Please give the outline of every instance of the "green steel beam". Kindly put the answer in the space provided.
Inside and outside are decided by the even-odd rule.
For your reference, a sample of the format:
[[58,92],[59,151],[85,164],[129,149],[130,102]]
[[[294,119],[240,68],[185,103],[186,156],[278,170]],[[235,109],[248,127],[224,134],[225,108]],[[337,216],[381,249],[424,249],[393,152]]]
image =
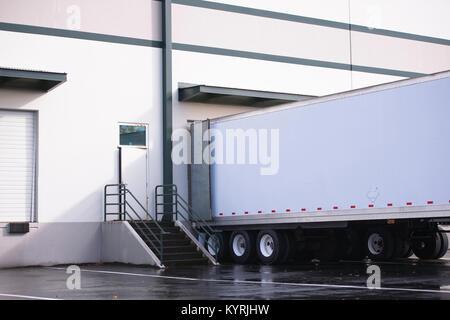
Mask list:
[[[173,165],[171,157],[172,146],[172,142],[171,138],[173,126],[172,120],[173,116],[172,97],[172,53],[171,20],[171,0],[163,0],[162,9],[162,25],[163,47],[163,61],[162,70],[163,90],[162,94],[163,122],[163,184],[168,185],[173,184]],[[170,212],[172,211],[170,206],[164,206],[164,211],[163,220],[168,221],[172,220],[173,216]],[[168,203],[173,198],[169,197],[164,197],[164,202]]]
[[163,68],[162,66],[163,90],[162,96],[163,102],[163,180],[163,184],[173,184],[173,167],[171,157],[172,143],[171,139],[172,129],[172,70],[172,48],[171,25],[171,0],[164,0],[162,8],[162,21],[163,43]]

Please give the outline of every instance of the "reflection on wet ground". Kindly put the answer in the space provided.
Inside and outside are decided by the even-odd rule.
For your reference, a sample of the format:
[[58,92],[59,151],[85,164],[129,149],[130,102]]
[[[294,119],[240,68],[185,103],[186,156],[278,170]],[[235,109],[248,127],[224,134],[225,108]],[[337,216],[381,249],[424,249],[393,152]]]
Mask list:
[[[323,264],[319,262],[279,266],[235,265],[174,267],[162,270],[146,267],[123,265],[81,265],[81,290],[69,290],[66,286],[67,277],[66,267],[36,267],[0,270],[0,299],[48,298],[71,299],[192,299],[196,300],[215,299],[237,299],[241,300],[254,299],[419,299],[450,299],[450,254],[438,261],[421,261],[410,259],[391,262],[343,262]],[[367,267],[373,264],[379,265],[381,273],[381,289],[368,289],[367,284],[368,278]]]

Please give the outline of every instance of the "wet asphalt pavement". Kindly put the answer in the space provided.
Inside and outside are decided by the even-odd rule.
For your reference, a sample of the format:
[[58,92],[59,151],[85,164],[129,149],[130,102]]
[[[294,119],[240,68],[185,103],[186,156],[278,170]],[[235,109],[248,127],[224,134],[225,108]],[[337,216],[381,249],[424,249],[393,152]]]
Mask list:
[[420,261],[416,259],[408,259],[390,262],[371,263],[379,266],[381,271],[381,289],[367,289],[367,277],[368,262],[308,263],[280,266],[234,265],[176,267],[160,270],[149,267],[142,267],[126,265],[81,265],[81,289],[69,290],[65,284],[70,275],[66,273],[66,266],[17,268],[0,270],[0,299],[131,299],[162,299],[167,300],[184,299],[197,300],[222,299],[233,300],[312,299],[362,299],[419,299],[450,300],[450,253],[439,261]]

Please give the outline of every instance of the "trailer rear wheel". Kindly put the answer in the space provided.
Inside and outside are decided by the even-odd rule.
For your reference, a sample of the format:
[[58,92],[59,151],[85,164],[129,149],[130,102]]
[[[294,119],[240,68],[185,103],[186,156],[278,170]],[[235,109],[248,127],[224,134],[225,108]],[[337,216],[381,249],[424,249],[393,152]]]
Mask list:
[[375,227],[369,229],[366,234],[365,241],[366,249],[366,253],[369,258],[373,260],[387,260],[392,258],[394,252],[395,244],[395,240],[391,232],[387,228],[381,227]]
[[254,261],[255,255],[255,236],[253,232],[243,231],[234,231],[230,237],[230,251],[231,257],[233,261],[239,264],[244,264],[249,263]]
[[447,234],[442,232],[440,232],[438,233],[441,240],[441,248],[439,253],[437,257],[437,259],[439,259],[441,258],[447,253],[449,245],[448,240]]
[[437,259],[441,251],[441,238],[439,233],[435,232],[435,233],[419,235],[413,242],[413,251],[416,256],[420,259]]
[[227,260],[229,257],[229,250],[228,246],[229,240],[229,236],[230,236],[228,232],[219,232],[214,234],[210,237],[208,237],[207,241],[207,245],[208,251],[211,255],[215,257],[217,252],[217,256],[216,258],[219,262],[223,262]]
[[278,263],[281,260],[283,251],[282,249],[285,244],[284,238],[282,233],[274,230],[263,230],[258,233],[256,244],[257,254],[260,262],[269,265]]
[[404,258],[409,256],[407,255],[411,255],[411,251],[410,246],[408,240],[404,239],[401,235],[394,235],[395,246],[393,256],[393,258]]
[[295,238],[292,232],[288,230],[284,231],[278,231],[281,235],[283,238],[283,251],[279,262],[282,264],[294,258],[295,254],[296,244]]
[[408,245],[407,250],[399,257],[402,258],[410,258],[413,254],[413,250],[410,244],[408,242]]

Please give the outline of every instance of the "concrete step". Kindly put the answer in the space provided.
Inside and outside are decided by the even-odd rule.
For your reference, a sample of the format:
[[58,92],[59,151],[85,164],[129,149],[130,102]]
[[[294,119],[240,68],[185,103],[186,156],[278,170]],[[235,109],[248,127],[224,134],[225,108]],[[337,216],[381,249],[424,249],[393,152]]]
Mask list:
[[[183,239],[186,237],[184,233],[180,232],[175,233],[163,234],[163,240],[168,239]],[[151,239],[155,239],[155,235],[159,240],[160,238],[161,233],[153,232],[152,234],[150,231],[146,230],[140,231],[142,230],[136,230],[136,231],[141,237],[145,234],[146,235]]]
[[193,260],[197,259],[204,258],[201,252],[197,251],[195,252],[176,252],[168,253],[164,252],[163,255],[163,260],[165,261],[178,260]]
[[197,247],[190,244],[186,245],[176,246],[165,246],[163,247],[164,253],[168,253],[166,254],[173,253],[183,252],[187,253],[198,252]]
[[159,231],[162,229],[169,232],[172,231],[178,230],[180,229],[172,224],[170,225],[162,225],[158,226],[153,223],[149,222],[148,223],[136,222],[130,222],[130,225],[134,228],[138,227],[143,228],[150,228],[152,231],[155,230]]
[[169,260],[164,260],[163,263],[166,266],[176,266],[195,265],[204,265],[208,264],[209,260],[206,258],[201,258],[197,259],[189,259]]
[[191,241],[189,239],[185,238],[183,239],[163,239],[163,243],[164,247],[179,246],[192,245]]
[[[138,231],[150,233],[149,229],[153,233],[159,236],[160,232],[161,234],[161,229],[155,225],[138,223],[139,224],[133,223],[129,225],[131,225],[136,231]],[[177,227],[173,226],[166,226],[162,228],[164,232],[167,232],[171,234],[178,233],[182,231]]]

